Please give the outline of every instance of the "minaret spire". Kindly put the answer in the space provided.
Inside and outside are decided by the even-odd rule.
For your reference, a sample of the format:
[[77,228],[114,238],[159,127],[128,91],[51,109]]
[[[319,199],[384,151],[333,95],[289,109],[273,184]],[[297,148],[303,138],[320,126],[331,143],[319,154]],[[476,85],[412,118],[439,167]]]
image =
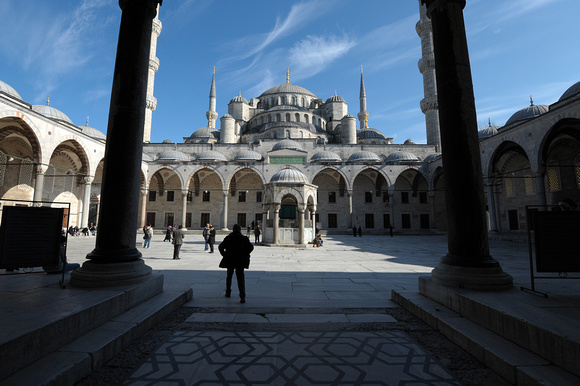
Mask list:
[[366,94],[364,82],[363,71],[363,67],[361,64],[361,71],[360,94],[359,98],[360,100],[360,111],[358,115],[358,118],[360,122],[360,129],[367,128],[368,126],[368,118],[369,114],[366,110]]
[[291,83],[289,81],[289,67],[287,67],[286,80],[286,82],[287,84]]
[[209,109],[206,115],[208,122],[208,127],[215,128],[215,123],[217,119],[218,115],[216,111],[216,96],[215,73],[215,67],[214,65],[212,79],[210,90],[209,101]]

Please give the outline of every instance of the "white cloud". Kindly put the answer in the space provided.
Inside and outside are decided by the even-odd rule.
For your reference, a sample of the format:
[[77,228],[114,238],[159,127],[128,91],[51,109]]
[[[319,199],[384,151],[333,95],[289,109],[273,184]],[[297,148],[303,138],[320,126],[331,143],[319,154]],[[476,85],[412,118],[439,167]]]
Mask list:
[[298,42],[289,50],[289,59],[293,72],[298,80],[308,78],[322,71],[331,63],[346,54],[356,43],[347,36],[340,37],[334,36],[315,36],[309,35],[305,39]]

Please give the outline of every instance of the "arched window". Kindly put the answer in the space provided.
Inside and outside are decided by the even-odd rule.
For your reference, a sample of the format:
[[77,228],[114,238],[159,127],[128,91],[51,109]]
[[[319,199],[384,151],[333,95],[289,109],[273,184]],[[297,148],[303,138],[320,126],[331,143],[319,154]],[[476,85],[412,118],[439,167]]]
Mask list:
[[291,121],[291,118],[290,113],[286,113],[286,121],[289,122]]
[[277,113],[276,116],[276,121],[279,122],[281,121],[281,117],[280,113]]
[[550,161],[547,166],[547,172],[548,182],[549,188],[551,192],[560,191],[561,189],[560,174],[558,162],[554,161]]
[[304,114],[304,119],[306,123],[309,123],[309,118],[307,114]]
[[300,115],[301,114],[297,113],[295,115],[296,122],[300,122]]
[[264,122],[264,117],[260,117],[260,124],[262,124],[263,126]]
[[306,107],[307,106],[306,103],[306,99],[303,97],[302,96],[301,103],[302,101],[301,105],[302,107]]
[[322,119],[318,118],[318,125],[321,126],[323,126],[321,124],[321,120]]
[[277,133],[276,131],[272,131],[272,137],[273,139],[277,139]]
[[292,96],[292,105],[296,105],[296,97],[294,96]]
[[269,114],[267,117],[267,122],[270,123],[272,122],[272,116]]

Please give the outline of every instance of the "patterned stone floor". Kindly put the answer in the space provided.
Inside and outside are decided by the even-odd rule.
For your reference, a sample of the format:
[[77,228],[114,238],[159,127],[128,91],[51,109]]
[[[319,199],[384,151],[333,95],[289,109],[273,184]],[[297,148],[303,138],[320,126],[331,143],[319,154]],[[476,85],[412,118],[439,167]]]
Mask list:
[[163,344],[132,374],[121,384],[126,385],[460,385],[459,381],[454,380],[435,359],[406,334],[400,331],[338,332],[266,332],[178,331]]

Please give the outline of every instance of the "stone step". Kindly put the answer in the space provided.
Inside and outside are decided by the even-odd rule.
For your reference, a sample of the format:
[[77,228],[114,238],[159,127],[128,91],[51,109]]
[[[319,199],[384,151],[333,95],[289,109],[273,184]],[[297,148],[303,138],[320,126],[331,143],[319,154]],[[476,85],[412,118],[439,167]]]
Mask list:
[[98,327],[31,364],[1,381],[2,385],[72,385],[103,365],[107,361],[191,298],[191,290],[187,292],[163,292],[144,302],[130,309]]
[[439,303],[427,298],[416,292],[401,292],[393,291],[393,300],[418,317],[476,358],[510,383],[518,385],[567,385],[580,384],[580,377],[557,366],[545,359],[478,324],[445,307]]
[[255,323],[278,324],[295,323],[299,324],[304,323],[317,323],[321,324],[334,323],[398,323],[391,315],[377,313],[375,314],[351,314],[329,313],[252,313],[194,313],[185,321],[192,323]]

